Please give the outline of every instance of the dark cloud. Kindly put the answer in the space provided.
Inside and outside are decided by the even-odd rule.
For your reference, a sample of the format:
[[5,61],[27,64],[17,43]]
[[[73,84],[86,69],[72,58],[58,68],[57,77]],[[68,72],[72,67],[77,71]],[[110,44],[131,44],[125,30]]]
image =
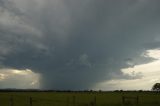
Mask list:
[[[47,1],[37,0],[30,1],[24,0],[13,0],[12,6],[17,8],[13,11],[7,8],[2,5],[0,9],[4,9],[4,11],[0,13],[2,18],[0,20],[0,55],[3,59],[0,58],[2,66],[20,69],[29,68],[36,72],[41,73],[43,78],[42,81],[43,88],[50,89],[89,89],[96,84],[102,81],[114,78],[129,78],[121,73],[120,69],[130,66],[129,62],[135,65],[151,61],[152,59],[141,56],[146,50],[159,47],[156,38],[159,37],[159,28],[160,16],[159,12],[160,8],[158,5],[159,1],[153,0],[154,1],[144,0],[123,0],[119,1],[113,0],[80,0],[82,1],[74,0],[45,0]],[[154,44],[152,47],[146,46],[150,43]],[[28,5],[33,4],[35,5]]]

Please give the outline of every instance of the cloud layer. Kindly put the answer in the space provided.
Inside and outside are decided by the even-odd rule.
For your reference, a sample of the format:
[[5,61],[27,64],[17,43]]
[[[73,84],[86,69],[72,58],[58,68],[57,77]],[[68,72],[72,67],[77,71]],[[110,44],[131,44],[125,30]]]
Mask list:
[[32,70],[25,69],[27,70],[23,70],[7,69],[1,69],[0,72],[0,82],[1,88],[5,89],[6,88],[19,88],[23,89],[34,88],[39,88],[40,86],[40,82],[39,84],[40,79],[40,75],[31,71]]
[[5,68],[30,69],[42,74],[42,88],[49,89],[91,89],[96,84],[105,80],[111,79],[113,78],[124,79],[129,77],[124,76],[120,69],[148,62],[152,60],[152,58],[141,56],[149,49],[158,48],[160,45],[160,34],[159,36],[160,16],[159,11],[160,9],[158,0],[123,0],[119,1],[113,0],[80,0],[39,0],[1,0],[0,5],[0,59],[1,67]]

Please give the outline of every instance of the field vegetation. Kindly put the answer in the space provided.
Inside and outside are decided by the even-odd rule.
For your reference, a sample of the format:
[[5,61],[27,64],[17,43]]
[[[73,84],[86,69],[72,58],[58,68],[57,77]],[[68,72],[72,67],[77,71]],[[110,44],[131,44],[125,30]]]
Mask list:
[[91,91],[93,92],[1,92],[0,95],[0,106],[160,106],[160,94],[159,92],[139,91],[125,91],[103,92],[95,92]]

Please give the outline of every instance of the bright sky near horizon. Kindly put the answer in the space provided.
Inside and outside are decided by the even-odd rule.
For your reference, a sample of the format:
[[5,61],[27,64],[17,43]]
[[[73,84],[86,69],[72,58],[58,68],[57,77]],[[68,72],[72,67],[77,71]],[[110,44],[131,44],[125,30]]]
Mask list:
[[[114,79],[104,82],[103,82],[99,84],[95,87],[96,90],[100,89],[104,90],[108,89],[109,90],[151,90],[152,87],[155,83],[160,82],[160,67],[159,69],[160,63],[160,50],[158,49],[154,50],[148,50],[147,52],[147,56],[157,59],[149,63],[144,64],[136,65],[133,67],[122,69],[120,70],[124,73],[122,74],[128,75],[133,78],[129,79],[124,79],[118,80],[120,79]],[[138,77],[140,78],[137,78]]]

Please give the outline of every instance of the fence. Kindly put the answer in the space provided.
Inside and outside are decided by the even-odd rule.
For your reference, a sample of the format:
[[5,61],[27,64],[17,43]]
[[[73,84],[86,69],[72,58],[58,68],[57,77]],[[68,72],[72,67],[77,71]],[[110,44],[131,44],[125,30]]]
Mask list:
[[2,101],[2,98],[0,98],[0,106],[98,106],[96,105],[97,101],[96,96],[94,97],[89,101],[79,101],[78,98],[75,97],[77,96],[67,97],[65,99],[61,100],[60,98],[56,99],[57,98],[53,99],[47,99],[40,97],[30,97],[15,95],[13,96],[12,94],[12,96],[4,98],[2,103],[1,99]]
[[[115,99],[115,103],[112,99],[115,97],[111,98],[105,98],[104,97],[102,101],[100,96],[93,96],[89,98],[91,99],[85,100],[85,98],[79,98],[79,97],[74,95],[69,97],[65,96],[64,98],[58,98],[60,97],[54,98],[48,98],[29,96],[11,95],[11,96],[0,98],[0,106],[143,106],[141,105],[150,106],[160,106],[160,101],[159,96],[149,97],[148,98],[144,96],[122,96]],[[117,101],[118,99],[118,103]],[[113,102],[110,102],[111,101]]]
[[124,105],[128,105],[133,104],[138,105],[139,103],[139,97],[138,96],[134,97],[130,96],[122,96],[122,102]]

